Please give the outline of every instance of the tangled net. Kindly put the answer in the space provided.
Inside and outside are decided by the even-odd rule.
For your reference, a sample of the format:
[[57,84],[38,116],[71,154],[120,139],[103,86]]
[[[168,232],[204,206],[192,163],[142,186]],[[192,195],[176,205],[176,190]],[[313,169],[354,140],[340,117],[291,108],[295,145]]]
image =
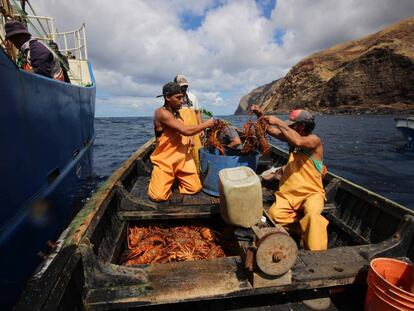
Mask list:
[[130,227],[127,239],[128,249],[122,262],[127,265],[131,265],[155,263],[164,263],[180,261],[186,261],[207,259],[211,259],[225,256],[224,252],[220,246],[215,244],[217,238],[217,234],[209,228],[201,226],[180,226],[171,228],[149,227]]

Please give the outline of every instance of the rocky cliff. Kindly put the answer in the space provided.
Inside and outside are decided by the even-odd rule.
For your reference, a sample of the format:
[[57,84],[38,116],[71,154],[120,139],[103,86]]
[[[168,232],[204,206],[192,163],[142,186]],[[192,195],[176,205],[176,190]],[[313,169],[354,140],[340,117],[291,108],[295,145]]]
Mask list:
[[414,111],[414,16],[388,27],[376,33],[354,41],[350,41],[310,55],[291,68],[285,77],[258,88],[242,97],[235,114],[242,114],[253,104],[257,104],[263,108],[265,112],[274,112],[285,113],[296,106],[305,107],[311,110],[326,113],[351,113],[360,112],[381,113]]

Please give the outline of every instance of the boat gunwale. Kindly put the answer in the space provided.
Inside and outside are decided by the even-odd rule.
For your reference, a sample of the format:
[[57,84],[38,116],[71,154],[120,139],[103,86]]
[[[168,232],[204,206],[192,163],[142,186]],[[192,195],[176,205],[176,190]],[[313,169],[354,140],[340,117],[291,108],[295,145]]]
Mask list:
[[108,199],[111,195],[121,177],[133,167],[135,160],[144,154],[147,150],[154,142],[156,138],[152,138],[143,145],[126,160],[121,165],[98,189],[96,192],[74,218],[69,226],[70,228],[66,239],[65,240],[65,245],[74,244],[79,244],[82,238],[87,231],[94,217],[100,208]]

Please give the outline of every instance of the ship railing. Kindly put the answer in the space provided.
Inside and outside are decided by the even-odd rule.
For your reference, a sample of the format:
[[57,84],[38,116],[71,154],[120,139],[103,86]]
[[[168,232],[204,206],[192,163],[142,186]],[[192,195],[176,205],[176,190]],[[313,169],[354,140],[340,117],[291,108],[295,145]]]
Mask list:
[[[67,55],[69,51],[70,56],[74,56],[76,59],[83,60],[88,60],[87,43],[86,35],[85,24],[81,24],[83,25],[77,29],[71,31],[63,32],[58,32],[54,25],[54,19],[50,17],[42,16],[28,15],[24,16],[32,22],[28,26],[31,33],[35,33],[36,39],[41,40],[47,43],[49,40],[53,40],[54,42],[58,44],[61,53]],[[44,34],[40,34],[39,30],[35,29],[35,19],[40,26]]]
[[[63,32],[58,31],[54,24],[54,20],[52,17],[33,15],[25,15],[25,18],[28,22],[29,31],[33,34],[35,38],[42,41],[47,44],[52,40],[58,45],[60,53],[64,55],[68,58],[69,67],[68,74],[71,80],[72,84],[83,85],[90,85],[92,82],[88,64],[88,57],[87,42],[85,24],[74,30]],[[43,32],[41,33],[36,26],[38,24]]]
[[[92,84],[91,74],[88,63],[88,57],[87,42],[85,24],[75,30],[63,32],[59,32],[55,26],[53,17],[37,15],[30,6],[33,14],[28,14],[14,1],[14,5],[10,5],[9,1],[7,1],[9,8],[8,19],[12,18],[11,15],[21,20],[24,20],[31,34],[37,39],[42,41],[48,45],[51,39],[58,45],[60,53],[68,58],[69,67],[61,60],[62,66],[66,68],[72,84],[87,86]],[[4,25],[6,21],[4,14],[0,14],[0,45],[5,49],[4,41],[5,37]],[[16,58],[16,50],[13,49],[8,53],[14,62]]]

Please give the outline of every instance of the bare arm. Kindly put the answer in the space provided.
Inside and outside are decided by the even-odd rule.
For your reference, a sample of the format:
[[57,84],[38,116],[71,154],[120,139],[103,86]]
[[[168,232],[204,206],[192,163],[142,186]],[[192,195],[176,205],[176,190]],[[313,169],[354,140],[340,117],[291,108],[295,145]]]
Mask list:
[[237,148],[241,143],[240,137],[235,137],[227,146],[231,148]]
[[155,122],[163,126],[172,128],[181,134],[185,136],[190,136],[194,135],[207,128],[212,126],[214,123],[213,119],[208,120],[200,125],[196,125],[186,126],[181,120],[174,118],[173,114],[169,111],[165,109],[157,109],[155,113]]
[[309,149],[310,150],[314,150],[321,146],[321,141],[319,137],[313,134],[306,136],[302,136],[294,130],[287,126],[284,121],[274,116],[267,116],[265,117],[269,124],[276,125],[287,142],[292,145],[296,147]]
[[286,139],[283,134],[277,127],[269,126],[268,126],[266,130],[267,133],[271,136],[281,140],[286,141]]

